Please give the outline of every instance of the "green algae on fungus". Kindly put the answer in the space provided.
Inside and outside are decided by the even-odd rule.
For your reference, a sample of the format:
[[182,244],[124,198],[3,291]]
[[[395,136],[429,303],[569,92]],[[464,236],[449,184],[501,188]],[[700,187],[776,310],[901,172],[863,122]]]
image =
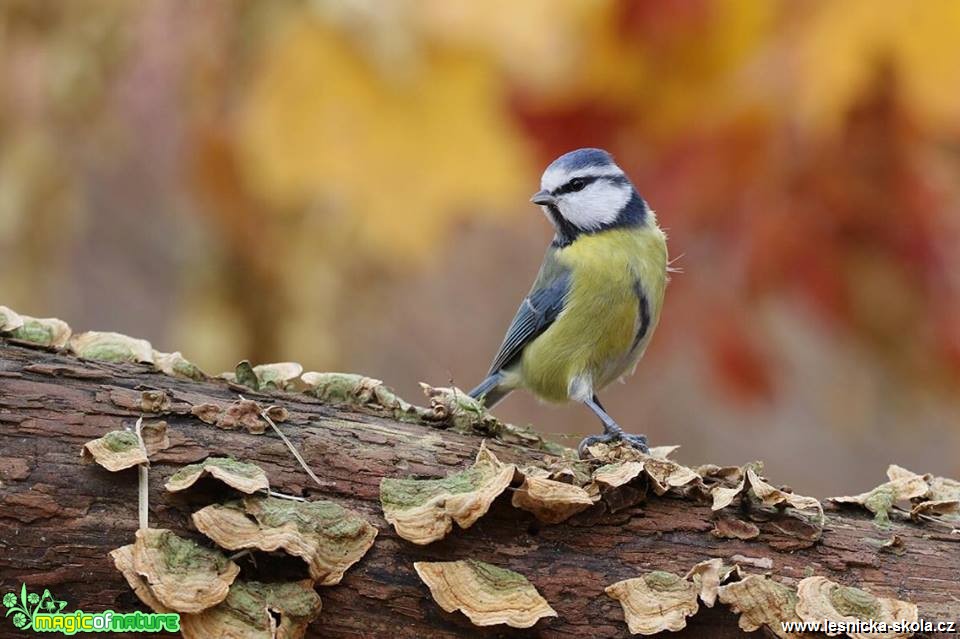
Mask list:
[[110,471],[114,472],[148,462],[147,454],[135,433],[127,431],[111,431],[102,437],[86,443],[81,452],[81,457],[88,462],[93,461]]
[[886,525],[889,521],[889,512],[897,502],[924,497],[930,489],[925,476],[918,475],[892,464],[887,470],[888,481],[866,492],[852,496],[832,497],[830,501],[842,504],[856,504],[862,506],[875,515],[874,522],[879,525]]
[[[821,576],[807,577],[800,581],[797,588],[796,614],[804,621],[815,622],[831,621],[846,623],[873,620],[890,624],[903,620],[914,623],[918,618],[918,609],[916,605],[905,601],[889,598],[877,597],[862,589],[841,585]],[[866,639],[870,637],[883,637],[889,639],[912,636],[905,629],[902,633],[888,632],[883,634],[873,633],[848,633],[852,639]]]
[[[320,613],[321,603],[309,580],[268,584],[234,579],[223,601],[198,613],[180,613],[181,633],[185,639],[208,639],[212,637],[235,639],[299,639],[305,634],[306,626]],[[140,600],[157,613],[171,613],[172,609],[164,605],[157,597],[146,578],[134,569],[134,544],[111,551],[110,556]],[[274,615],[279,615],[279,627]]]
[[485,409],[484,404],[458,388],[433,387],[424,383],[420,383],[421,388],[431,403],[431,420],[443,423],[456,432],[497,435],[503,430],[504,424]]
[[447,612],[461,610],[476,627],[503,624],[517,628],[527,628],[533,626],[540,618],[557,616],[557,614],[529,581],[521,574],[477,560],[448,562],[415,562],[414,568],[424,583],[428,586],[435,601]]
[[164,487],[170,492],[177,492],[187,489],[205,474],[209,475],[242,492],[249,494],[269,488],[269,482],[264,471],[257,465],[228,458],[208,458],[202,462],[185,466],[179,470],[168,479]]
[[170,530],[160,529],[139,529],[136,534],[136,540],[132,547],[132,565],[135,572],[145,578],[151,594],[165,607],[171,610],[187,613],[198,613],[221,602],[227,595],[229,587],[239,572],[239,567],[219,551],[201,546],[195,542],[178,536]]
[[253,496],[244,498],[242,502],[233,502],[222,505],[210,505],[193,514],[193,521],[197,528],[220,546],[232,550],[252,548],[270,552],[281,549],[292,555],[302,558],[309,566],[311,578],[321,585],[329,586],[339,583],[347,569],[361,559],[373,544],[377,533],[377,529],[357,514],[329,501],[294,501],[268,497]]
[[798,639],[801,635],[786,632],[782,628],[782,623],[802,621],[796,613],[797,595],[793,589],[764,576],[750,575],[740,580],[719,587],[718,595],[720,602],[730,607],[733,612],[739,614],[739,627],[747,632],[753,632],[764,626],[771,632],[782,639]]
[[610,597],[620,602],[629,631],[633,634],[652,635],[666,630],[675,631],[683,629],[686,625],[686,618],[695,614],[699,608],[698,604],[699,586],[672,573],[658,570],[650,572],[642,577],[624,580],[608,586],[605,590]]
[[424,545],[443,538],[452,530],[453,521],[466,530],[487,511],[492,503],[509,485],[515,472],[514,464],[503,464],[487,448],[483,441],[474,464],[471,468],[441,479],[403,479],[385,478],[381,480],[380,499],[386,521],[393,525],[398,535],[416,544]]
[[199,614],[183,615],[181,619],[183,639],[208,639],[214,637],[223,637],[231,639],[301,639],[305,634],[309,623],[319,615],[322,606],[320,598],[313,590],[309,580],[280,583],[268,583],[238,580],[230,587],[229,593],[223,602]]
[[303,367],[299,363],[293,362],[280,362],[278,363],[262,364],[253,367],[253,371],[256,377],[261,390],[288,390],[293,388],[295,382],[303,372]]
[[380,380],[357,374],[333,372],[306,372],[299,377],[307,387],[305,393],[327,403],[353,406],[367,409],[386,414],[401,422],[419,422],[429,418],[429,411],[404,400]]
[[20,325],[9,331],[9,337],[48,348],[63,348],[68,342],[72,334],[72,330],[66,322],[55,318],[35,318],[28,316],[20,316]]
[[207,377],[201,369],[189,361],[184,358],[180,352],[166,353],[158,351],[153,351],[154,364],[157,369],[168,375],[190,379],[197,381],[202,381]]
[[69,349],[76,355],[82,358],[91,360],[122,363],[153,363],[153,349],[148,341],[131,337],[113,332],[107,332],[89,331],[72,337],[69,342]]
[[221,376],[228,380],[255,390],[259,390],[260,384],[252,365],[248,360],[241,360],[235,367],[232,377],[227,373]]
[[503,422],[487,411],[483,404],[459,388],[453,387],[434,387],[424,383],[419,384],[430,403],[430,409],[420,409],[426,412],[424,419],[443,428],[447,428],[460,433],[494,437],[499,440],[542,450],[556,456],[576,459],[576,451],[545,439],[530,426],[524,425],[519,426]]

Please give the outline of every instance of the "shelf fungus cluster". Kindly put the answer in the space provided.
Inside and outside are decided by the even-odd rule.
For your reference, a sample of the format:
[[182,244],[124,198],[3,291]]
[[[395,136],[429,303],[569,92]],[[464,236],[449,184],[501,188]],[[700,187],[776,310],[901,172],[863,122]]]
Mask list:
[[[912,603],[892,598],[877,597],[866,591],[855,587],[843,586],[824,577],[815,576],[802,579],[797,586],[796,614],[803,620],[812,622],[825,620],[837,622],[875,621],[882,622],[890,626],[899,621],[915,622],[918,620],[918,607]],[[886,639],[891,639],[911,636],[910,631],[898,632],[890,632],[880,635]],[[878,636],[878,633],[862,633],[852,632],[848,635],[853,639],[867,639]]]
[[181,633],[184,639],[208,639],[212,637],[227,637],[234,639],[303,638],[308,624],[319,615],[322,603],[309,580],[269,584],[238,579],[239,568],[220,553],[201,547],[164,530],[138,531],[136,543],[113,550],[111,556],[117,568],[140,599],[156,613],[180,612]]
[[420,480],[383,478],[380,487],[380,499],[386,521],[393,525],[399,536],[416,544],[425,545],[443,538],[451,531],[454,521],[462,528],[468,528],[487,512],[491,504],[507,487],[514,477],[515,465],[501,463],[491,451],[482,443],[474,464],[466,470],[441,479]]
[[378,531],[361,517],[332,502],[326,501],[301,502],[262,496],[249,496],[238,502],[209,505],[194,513],[192,517],[196,528],[224,549],[235,550],[251,548],[270,552],[280,550],[301,558],[308,564],[311,578],[320,585],[327,586],[338,584],[347,569],[362,558],[373,544]]
[[[739,615],[738,626],[748,633],[764,628],[770,633],[782,639],[802,639],[803,635],[785,631],[782,624],[792,622],[822,622],[826,620],[849,623],[877,621],[889,624],[900,621],[916,622],[918,615],[917,607],[909,602],[875,596],[856,587],[843,586],[820,576],[804,578],[792,586],[765,575],[746,575],[736,566],[725,565],[720,558],[697,563],[684,577],[666,571],[653,571],[637,578],[627,579],[608,586],[605,592],[620,603],[631,634],[651,635],[666,631],[677,631],[686,627],[688,618],[696,614],[701,603],[711,608],[718,601]],[[890,639],[911,636],[907,631],[883,635],[850,633],[854,639],[881,636]]]
[[697,564],[683,577],[669,572],[657,570],[649,572],[640,577],[623,580],[608,586],[605,590],[608,596],[620,602],[628,628],[632,634],[652,635],[664,631],[677,631],[686,627],[687,619],[698,612],[700,600],[708,607],[712,607],[716,601],[722,584],[731,579],[740,577],[739,567],[725,565],[721,559],[715,558]]
[[830,501],[841,504],[852,504],[859,505],[875,514],[875,522],[882,525],[888,523],[890,512],[896,508],[898,503],[909,502],[911,506],[909,513],[912,519],[924,521],[938,521],[947,525],[960,528],[960,481],[928,474],[920,475],[892,463],[887,470],[888,481],[867,492],[852,496],[833,497]]
[[461,611],[474,625],[483,626],[502,624],[517,628],[529,628],[542,618],[558,616],[557,614],[524,575],[477,560],[446,562],[415,562],[414,568],[422,580],[429,588],[432,596],[439,606],[448,612]]
[[[777,542],[786,549],[812,545],[819,538],[823,524],[823,510],[819,501],[775,487],[761,477],[758,464],[735,467],[702,466],[696,469],[683,466],[667,457],[678,447],[664,446],[643,454],[626,447],[600,444],[590,449],[604,464],[561,457],[543,465],[518,467],[500,462],[484,443],[472,467],[440,479],[406,479],[384,478],[381,483],[381,502],[385,516],[401,537],[418,544],[428,544],[444,537],[452,530],[452,521],[466,529],[488,510],[492,502],[510,485],[515,486],[511,501],[514,507],[528,511],[546,524],[559,523],[601,502],[611,513],[642,501],[650,490],[658,496],[673,491],[682,495],[712,501],[712,509],[719,512],[745,500],[751,505],[751,516],[763,521],[775,518],[787,518],[776,529],[794,538]],[[715,536],[749,539],[759,536],[761,529],[730,514],[717,515]]]
[[6,307],[0,306],[0,335],[46,348],[67,349],[79,357],[95,361],[144,363],[153,365],[155,369],[166,374],[198,380],[206,378],[204,373],[178,353],[165,353],[154,350],[148,341],[112,332],[92,331],[75,335],[67,322],[54,318],[35,318],[17,313]]
[[[280,391],[303,392],[327,403],[343,405],[391,417],[395,420],[428,424],[434,427],[487,436],[560,455],[569,450],[545,439],[529,426],[518,426],[499,421],[461,389],[421,385],[429,403],[426,408],[405,400],[380,380],[356,374],[336,372],[304,372],[301,363],[284,362],[255,365],[244,359],[232,370],[216,376],[227,381],[235,390]],[[209,379],[208,375],[177,352],[167,353],[154,350],[148,341],[116,333],[95,331],[75,335],[67,323],[55,318],[32,318],[0,305],[0,336],[49,349],[66,350],[82,358],[95,361],[145,364],[164,374],[201,381]],[[242,427],[256,434],[263,433],[267,425],[249,405],[242,402],[227,407],[205,404],[195,407],[194,414],[206,422],[228,429]],[[279,407],[268,407],[268,415],[276,423],[285,419]]]
[[[358,561],[372,545],[378,531],[362,518],[332,502],[270,497],[268,477],[259,466],[227,458],[210,458],[184,467],[169,477],[165,487],[172,493],[187,490],[206,474],[246,496],[220,504],[210,504],[192,514],[196,527],[220,548],[210,548],[164,529],[148,528],[143,518],[134,543],[111,551],[112,560],[139,598],[154,611],[162,613],[180,612],[182,635],[188,639],[227,637],[234,639],[300,639],[321,610],[321,601],[313,587],[339,584],[345,571]],[[220,550],[253,549],[284,553],[304,559],[311,579],[271,583],[239,578],[241,568]],[[83,452],[109,468],[126,467],[147,460],[136,434],[120,431],[88,443]],[[149,435],[152,442],[162,441],[166,437],[165,427]]]
[[283,362],[263,364],[254,366],[247,360],[243,360],[235,366],[234,371],[222,373],[219,377],[233,383],[258,391],[283,390],[296,390],[299,378],[303,371],[303,366],[295,362]]

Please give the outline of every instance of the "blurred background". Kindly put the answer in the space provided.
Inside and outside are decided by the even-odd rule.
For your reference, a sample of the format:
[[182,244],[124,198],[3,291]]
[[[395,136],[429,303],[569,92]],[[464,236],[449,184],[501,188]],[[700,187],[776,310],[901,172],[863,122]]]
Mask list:
[[[677,458],[685,463],[765,461],[770,478],[816,496],[848,494],[879,484],[890,461],[917,471],[960,476],[960,4],[954,0],[812,0],[804,3],[745,0],[545,0],[465,2],[438,0],[189,1],[185,0],[3,0],[0,17],[0,302],[28,315],[61,317],[78,330],[113,330],[149,339],[158,350],[179,351],[213,375],[238,362],[300,361],[308,370],[355,370],[384,380],[409,399],[420,400],[417,381],[470,388],[480,380],[551,239],[549,224],[529,201],[544,166],[558,154],[583,145],[610,149],[658,214],[676,261],[660,328],[634,378],[605,392],[602,400],[626,429],[646,432],[654,444],[683,444]],[[582,406],[549,407],[519,393],[497,408],[501,418],[533,425],[569,446],[600,426]]]

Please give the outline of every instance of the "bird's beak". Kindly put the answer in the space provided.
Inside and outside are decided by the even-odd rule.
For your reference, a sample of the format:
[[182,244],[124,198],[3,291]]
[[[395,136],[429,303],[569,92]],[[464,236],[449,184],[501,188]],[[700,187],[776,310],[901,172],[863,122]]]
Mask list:
[[530,201],[535,204],[542,205],[548,205],[555,204],[556,199],[549,191],[545,190],[541,190],[536,193],[531,197]]

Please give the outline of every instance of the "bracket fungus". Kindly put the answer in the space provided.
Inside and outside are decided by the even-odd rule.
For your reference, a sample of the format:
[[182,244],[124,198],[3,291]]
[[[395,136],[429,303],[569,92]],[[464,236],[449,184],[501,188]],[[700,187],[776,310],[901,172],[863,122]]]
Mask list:
[[148,462],[147,452],[141,444],[139,439],[135,433],[128,431],[111,431],[102,437],[88,442],[84,445],[81,454],[85,461],[93,461],[112,472],[122,470]]
[[262,364],[253,367],[253,371],[258,381],[259,389],[264,390],[287,390],[293,387],[294,383],[300,376],[303,372],[303,368],[301,364],[294,362],[280,362],[278,363]]
[[487,449],[486,444],[482,442],[474,463],[470,468],[441,479],[428,479],[424,480],[383,478],[380,485],[380,499],[386,521],[393,525],[398,535],[416,544],[425,545],[443,538],[450,532],[454,521],[462,528],[468,528],[478,519],[486,513],[492,503],[507,487],[513,479],[516,467],[512,464],[503,464]]
[[302,365],[295,362],[284,362],[264,364],[254,366],[247,360],[243,360],[236,365],[233,372],[223,373],[219,377],[254,390],[289,390],[294,388],[299,377],[303,371]]
[[223,601],[240,568],[217,550],[206,548],[190,540],[184,539],[167,529],[148,529],[137,530],[135,543],[116,550],[111,553],[117,567],[144,602],[152,606],[158,602],[164,609],[187,613],[198,613]]
[[138,362],[153,363],[153,349],[148,341],[112,332],[106,332],[90,331],[70,337],[69,348],[73,353],[82,358],[96,361],[137,363]]
[[307,387],[306,393],[325,402],[333,404],[344,404],[369,409],[379,413],[385,413],[400,421],[421,421],[428,411],[404,400],[380,380],[357,374],[329,372],[306,372],[299,377]]
[[740,615],[738,623],[740,628],[747,632],[753,632],[765,626],[774,634],[782,639],[794,639],[800,636],[783,630],[780,623],[801,621],[795,609],[798,598],[796,592],[791,588],[764,576],[750,575],[740,580],[719,587],[718,595],[720,602],[731,607],[734,612]]
[[888,481],[866,492],[852,496],[832,497],[830,501],[841,504],[857,504],[875,514],[875,522],[879,525],[885,525],[889,520],[889,514],[898,502],[910,500],[912,504],[910,514],[913,519],[935,517],[948,522],[960,520],[960,482],[948,478],[917,474],[892,463],[887,470]]
[[183,639],[301,639],[305,634],[309,623],[319,615],[322,606],[320,598],[313,589],[309,580],[295,582],[269,583],[237,580],[230,588],[227,597],[219,604],[200,613],[181,616],[181,628]]
[[[860,621],[877,621],[892,624],[899,621],[917,622],[919,610],[915,604],[896,599],[877,597],[859,588],[843,586],[821,576],[807,577],[800,581],[797,588],[796,614],[804,621],[816,622],[829,621],[849,623]],[[869,633],[847,632],[852,639],[867,639],[871,637],[883,637],[889,639],[912,636],[912,632]]]
[[311,578],[321,585],[327,586],[339,583],[347,569],[362,558],[372,545],[377,534],[377,529],[358,515],[332,502],[326,501],[292,501],[270,497],[252,496],[243,498],[242,503],[234,502],[223,505],[210,505],[194,513],[193,520],[198,529],[220,546],[232,550],[255,548],[270,552],[281,549],[292,555],[302,558],[309,566]]
[[523,484],[514,492],[511,502],[513,506],[531,512],[542,522],[552,524],[559,523],[593,505],[594,501],[586,491],[578,486],[545,478],[531,477],[525,477]]
[[0,333],[9,333],[23,326],[24,322],[23,318],[13,310],[5,306],[0,305]]
[[269,488],[269,481],[264,471],[258,465],[238,461],[231,458],[208,458],[202,462],[185,466],[172,475],[164,485],[169,492],[179,492],[190,487],[205,474],[209,475],[242,492],[250,494]]
[[699,597],[708,608],[713,606],[717,598],[719,587],[733,576],[738,578],[740,574],[739,566],[726,566],[720,558],[714,558],[697,563],[684,577],[689,580],[699,587]]
[[450,562],[416,562],[413,566],[423,582],[429,587],[433,599],[448,613],[459,609],[476,627],[503,624],[516,628],[527,628],[533,626],[541,618],[558,616],[557,614],[529,581],[521,574],[477,560],[466,560]]
[[635,461],[627,461],[625,462],[619,462],[602,466],[595,470],[592,476],[593,481],[602,488],[616,488],[631,482],[642,474],[644,469],[644,463]]
[[764,505],[771,506],[786,504],[800,510],[814,509],[822,515],[823,511],[820,503],[816,498],[802,496],[776,488],[761,478],[752,466],[748,466],[745,472],[735,487],[716,486],[711,492],[713,499],[712,509],[716,511],[729,506],[735,498],[747,489]]
[[238,399],[226,407],[211,403],[203,403],[192,406],[190,412],[204,422],[226,430],[232,430],[242,426],[250,434],[263,434],[269,425],[263,418],[262,411],[274,422],[284,422],[289,416],[288,411],[283,407],[272,405],[263,410],[256,401],[245,399]]
[[672,489],[701,484],[701,478],[696,471],[667,458],[680,446],[668,446],[654,447],[647,455],[634,448],[620,444],[609,445],[604,443],[599,443],[589,447],[589,452],[593,457],[607,463],[597,470],[594,477],[595,481],[609,485],[623,485],[639,475],[641,471],[647,478],[656,495],[662,495]]
[[608,586],[605,590],[608,595],[621,603],[629,631],[633,634],[652,635],[664,630],[675,631],[683,629],[686,625],[686,618],[695,614],[699,608],[698,604],[699,586],[670,572],[660,571],[653,571],[641,577],[621,581]]
[[8,335],[12,338],[45,347],[59,349],[66,346],[72,334],[72,330],[66,322],[55,318],[36,318],[24,315],[19,315],[7,307],[0,307],[0,332]]
[[456,432],[496,434],[501,430],[503,423],[487,411],[482,403],[462,390],[455,387],[434,387],[421,382],[421,387],[430,404],[431,418],[436,421],[445,423]]
[[180,352],[166,353],[158,351],[153,351],[153,358],[154,364],[158,370],[168,375],[200,381],[204,380],[206,376],[200,368],[184,358]]

